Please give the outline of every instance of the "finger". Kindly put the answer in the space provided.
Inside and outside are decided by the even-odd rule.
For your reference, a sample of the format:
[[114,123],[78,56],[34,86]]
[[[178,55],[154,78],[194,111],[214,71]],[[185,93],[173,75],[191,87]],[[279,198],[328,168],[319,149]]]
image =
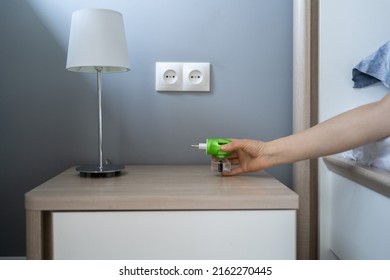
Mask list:
[[222,172],[222,175],[225,176],[233,176],[244,172],[242,171],[241,167],[236,167],[238,168],[235,168],[230,171],[226,171]]
[[238,158],[238,156],[237,152],[234,152],[227,157],[229,159],[233,159]]
[[234,159],[229,159],[229,160],[232,165],[236,165],[240,164],[240,162],[238,158],[232,158]]

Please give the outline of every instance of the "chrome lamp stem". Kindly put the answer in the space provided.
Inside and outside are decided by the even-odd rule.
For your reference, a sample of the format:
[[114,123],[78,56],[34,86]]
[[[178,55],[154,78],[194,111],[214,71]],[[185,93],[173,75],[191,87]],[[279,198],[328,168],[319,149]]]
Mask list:
[[80,166],[75,169],[80,172],[80,176],[84,177],[91,176],[99,176],[110,177],[120,175],[121,171],[125,167],[122,165],[116,165],[112,164],[107,160],[109,162],[105,163],[103,161],[103,128],[102,121],[103,123],[102,112],[102,73],[103,67],[95,67],[97,74],[97,86],[98,108],[98,153],[99,161],[98,165],[94,164],[95,165],[88,165]]
[[102,67],[95,67],[95,68],[97,72],[97,85],[98,105],[98,146],[99,152],[98,150],[99,160],[99,168],[101,172],[103,169],[103,151],[102,122],[102,95],[101,91],[102,85],[101,77],[102,73]]

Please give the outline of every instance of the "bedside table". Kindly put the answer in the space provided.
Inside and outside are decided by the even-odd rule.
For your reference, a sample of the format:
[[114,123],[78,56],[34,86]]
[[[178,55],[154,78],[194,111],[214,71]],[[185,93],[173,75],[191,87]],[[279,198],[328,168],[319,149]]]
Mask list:
[[121,176],[110,178],[81,178],[74,168],[69,169],[25,194],[27,245],[27,259],[296,259],[296,213],[298,206],[298,195],[265,172],[261,172],[231,177],[224,177],[212,174],[209,166],[185,166],[127,166]]

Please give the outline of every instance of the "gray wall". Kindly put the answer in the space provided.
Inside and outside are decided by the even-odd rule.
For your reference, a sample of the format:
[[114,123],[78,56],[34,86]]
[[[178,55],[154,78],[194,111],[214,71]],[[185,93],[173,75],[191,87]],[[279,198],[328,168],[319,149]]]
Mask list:
[[[72,10],[89,7],[103,7],[121,11],[124,16],[132,68],[130,73],[103,75],[104,132],[105,156],[116,163],[131,164],[208,164],[210,159],[200,151],[191,149],[190,144],[200,142],[209,137],[230,137],[269,140],[291,133],[292,99],[292,0],[165,0],[101,1],[82,0],[62,1],[36,0],[0,0],[0,142],[1,155],[0,166],[0,256],[25,256],[25,232],[24,193],[69,167],[97,161],[97,127],[95,81],[95,75],[69,72],[65,70],[67,44]],[[156,61],[210,62],[212,66],[212,89],[210,93],[157,93],[154,89],[154,67]],[[287,165],[268,170],[287,185],[291,185],[291,166]]]

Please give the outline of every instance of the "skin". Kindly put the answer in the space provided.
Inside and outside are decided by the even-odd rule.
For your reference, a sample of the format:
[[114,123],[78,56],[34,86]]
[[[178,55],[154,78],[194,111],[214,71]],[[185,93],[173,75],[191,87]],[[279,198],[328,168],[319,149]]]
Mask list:
[[229,172],[224,172],[223,175],[230,176],[242,173],[258,171],[278,165],[295,162],[307,159],[312,159],[345,151],[381,139],[390,135],[390,91],[384,98],[379,101],[367,104],[341,114],[299,133],[266,142],[248,139],[231,139],[232,142],[221,147],[222,151],[235,151],[229,158],[232,164],[237,166]]

